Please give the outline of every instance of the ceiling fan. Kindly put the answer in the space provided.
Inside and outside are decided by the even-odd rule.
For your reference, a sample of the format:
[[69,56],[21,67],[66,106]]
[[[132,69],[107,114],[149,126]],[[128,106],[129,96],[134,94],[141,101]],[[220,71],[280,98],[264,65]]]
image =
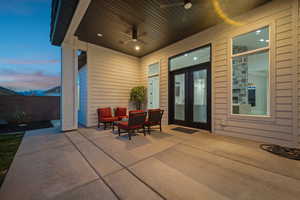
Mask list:
[[126,32],[120,32],[122,33],[128,37],[128,39],[124,41],[121,40],[120,43],[125,45],[132,42],[133,43],[141,43],[145,45],[148,44],[140,38],[142,38],[142,37],[146,36],[146,32],[140,33],[138,31],[138,27],[135,25],[133,25],[131,29],[132,30],[130,30]]
[[163,4],[160,5],[160,8],[166,8],[177,7],[181,6],[185,8],[187,10],[191,9],[193,5],[192,2],[192,0],[184,0],[180,2],[178,2]]

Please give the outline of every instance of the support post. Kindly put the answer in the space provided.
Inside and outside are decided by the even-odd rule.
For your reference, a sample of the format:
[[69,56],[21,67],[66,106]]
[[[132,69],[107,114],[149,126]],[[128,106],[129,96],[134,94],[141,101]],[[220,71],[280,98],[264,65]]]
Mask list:
[[78,62],[78,60],[76,52],[72,45],[67,44],[63,44],[61,50],[61,130],[66,131],[73,130],[78,128],[78,122],[77,118],[78,106],[77,97],[78,93],[77,86]]

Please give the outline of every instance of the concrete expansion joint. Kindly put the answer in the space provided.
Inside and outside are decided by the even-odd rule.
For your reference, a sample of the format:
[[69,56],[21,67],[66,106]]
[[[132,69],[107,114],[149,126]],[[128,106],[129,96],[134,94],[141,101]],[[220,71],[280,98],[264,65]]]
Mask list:
[[90,181],[78,186],[64,192],[60,194],[59,194],[56,196],[55,196],[49,200],[53,200],[57,199],[57,196],[59,195],[63,195],[69,193],[73,191],[77,191],[76,190],[88,185],[93,183],[100,179],[101,178],[97,178],[95,179]]
[[[95,143],[94,141],[87,137],[83,134],[82,133],[82,132],[78,130],[78,133],[84,137],[93,144],[100,150],[104,153],[114,161],[120,165],[120,166],[124,168],[118,171],[120,171],[124,169],[130,173],[132,175],[138,180],[142,183],[159,196],[163,199],[165,200],[168,199],[161,194],[139,177],[131,170],[129,168],[119,161],[105,151],[96,144]],[[114,190],[111,188],[107,182],[104,183],[107,184],[107,185],[111,190],[116,195]],[[100,176],[100,173],[99,175],[104,181],[104,178]],[[119,200],[121,198],[117,196]],[[150,157],[153,156],[152,154]],[[94,167],[93,169],[95,170]],[[98,174],[97,171],[96,173]],[[143,160],[145,160],[144,158]]]
[[[95,173],[104,183],[111,191],[115,196],[117,199],[121,200],[121,198],[119,196],[107,182],[101,175],[99,172],[98,174],[98,172],[89,161],[84,155],[81,151],[71,139],[67,136],[68,139],[74,146],[85,160]],[[78,132],[82,135],[79,130]]]
[[257,169],[259,169],[267,172],[270,173],[277,175],[279,175],[289,178],[294,179],[298,181],[300,181],[300,179],[295,177],[291,177],[280,173],[280,174],[257,166],[246,162],[244,162],[240,160],[234,159],[230,157],[222,156],[224,155],[219,155],[219,154],[208,151],[206,151],[200,148],[198,148],[194,146],[186,144],[183,143],[182,145],[202,151],[206,153],[226,159],[231,160],[231,161],[239,163],[253,167]]

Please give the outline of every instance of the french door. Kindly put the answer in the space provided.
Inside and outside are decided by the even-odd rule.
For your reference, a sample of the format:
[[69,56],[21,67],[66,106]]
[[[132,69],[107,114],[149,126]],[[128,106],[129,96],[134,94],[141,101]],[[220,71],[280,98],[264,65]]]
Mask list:
[[202,129],[211,130],[211,72],[210,63],[206,63],[199,65],[182,69],[176,71],[170,72],[170,123],[193,127]]

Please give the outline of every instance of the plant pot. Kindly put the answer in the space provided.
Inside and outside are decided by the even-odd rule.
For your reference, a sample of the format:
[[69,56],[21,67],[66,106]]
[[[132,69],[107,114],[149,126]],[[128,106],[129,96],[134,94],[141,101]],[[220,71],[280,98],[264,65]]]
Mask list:
[[25,123],[20,123],[22,124],[17,124],[18,127],[25,127],[29,125]]

